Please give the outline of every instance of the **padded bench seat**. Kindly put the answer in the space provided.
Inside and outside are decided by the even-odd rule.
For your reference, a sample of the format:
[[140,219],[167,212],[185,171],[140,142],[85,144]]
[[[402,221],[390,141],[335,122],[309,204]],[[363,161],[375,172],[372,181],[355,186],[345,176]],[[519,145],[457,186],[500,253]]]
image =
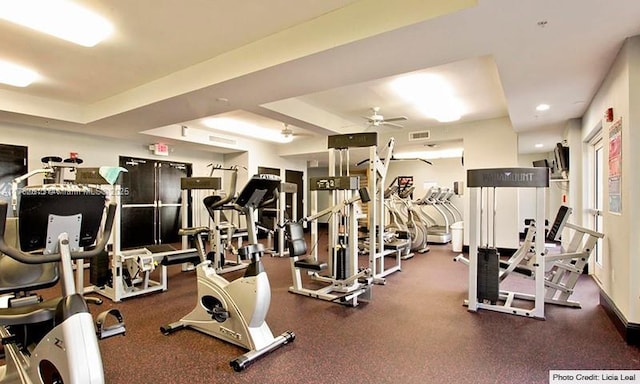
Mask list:
[[304,258],[306,259],[301,259],[294,262],[295,267],[309,270],[318,271],[322,271],[327,269],[328,265],[326,262],[316,261],[310,258]]
[[395,250],[399,250],[408,247],[411,243],[407,240],[395,240],[393,241],[384,243],[384,249]]
[[196,264],[200,263],[200,257],[196,250],[190,252],[169,254],[164,256],[161,261],[161,265],[166,266],[185,263],[191,263]]

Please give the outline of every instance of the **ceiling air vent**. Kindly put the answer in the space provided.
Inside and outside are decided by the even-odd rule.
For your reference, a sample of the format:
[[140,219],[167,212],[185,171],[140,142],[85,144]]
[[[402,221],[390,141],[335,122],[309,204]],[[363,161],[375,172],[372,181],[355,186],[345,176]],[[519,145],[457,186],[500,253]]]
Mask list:
[[237,144],[237,141],[232,139],[229,139],[217,136],[211,136],[210,134],[209,138],[209,142],[214,142],[228,144],[234,145]]
[[424,131],[419,131],[409,132],[409,136],[408,140],[411,141],[422,141],[429,140],[430,138],[430,133],[429,129]]

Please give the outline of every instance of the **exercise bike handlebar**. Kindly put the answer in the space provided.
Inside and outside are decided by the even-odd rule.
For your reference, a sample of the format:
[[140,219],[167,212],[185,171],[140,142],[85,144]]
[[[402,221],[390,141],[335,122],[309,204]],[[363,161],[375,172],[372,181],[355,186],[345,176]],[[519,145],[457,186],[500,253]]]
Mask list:
[[[4,239],[7,213],[7,202],[0,202],[0,252],[20,262],[27,264],[40,264],[61,261],[61,256],[59,253],[42,255],[23,252],[7,244]],[[107,214],[101,238],[97,243],[94,248],[88,251],[83,251],[71,252],[71,259],[85,259],[92,258],[103,252],[110,238],[113,225],[115,219],[116,207],[116,203],[110,203],[107,207]]]

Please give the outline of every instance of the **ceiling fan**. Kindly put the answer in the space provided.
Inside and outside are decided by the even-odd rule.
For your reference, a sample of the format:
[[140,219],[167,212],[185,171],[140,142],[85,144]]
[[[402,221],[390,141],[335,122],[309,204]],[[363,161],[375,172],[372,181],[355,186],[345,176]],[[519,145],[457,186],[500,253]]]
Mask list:
[[400,116],[388,118],[384,118],[384,116],[380,114],[380,107],[372,107],[371,109],[373,113],[372,115],[367,117],[362,117],[368,120],[369,126],[379,126],[383,125],[392,126],[398,128],[403,128],[403,126],[394,122],[399,121],[405,121],[409,119],[404,116]]
[[290,128],[289,124],[284,123],[284,126],[280,133],[286,139],[293,139],[294,137],[305,136],[309,136],[305,134],[296,133]]

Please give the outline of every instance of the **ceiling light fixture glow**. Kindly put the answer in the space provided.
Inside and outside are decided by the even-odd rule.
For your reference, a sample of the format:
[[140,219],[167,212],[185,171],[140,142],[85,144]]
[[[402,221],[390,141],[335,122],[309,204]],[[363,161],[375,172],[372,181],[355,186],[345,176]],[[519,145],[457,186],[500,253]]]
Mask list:
[[209,128],[252,138],[265,140],[278,143],[284,143],[291,142],[292,137],[287,138],[278,131],[276,131],[262,127],[243,121],[225,117],[213,117],[203,120],[203,124]]
[[463,154],[463,148],[449,148],[451,149],[446,149],[431,151],[426,151],[404,152],[394,154],[393,158],[400,159],[407,159],[418,158],[428,160],[438,159],[453,158],[461,158]]
[[25,87],[29,85],[38,78],[38,74],[32,70],[4,61],[0,61],[0,83],[8,84],[9,85],[19,87]]
[[536,145],[535,143],[535,148],[542,148],[545,146],[541,143],[537,143]]
[[86,47],[93,47],[111,34],[113,30],[111,23],[99,15],[70,1],[64,0],[2,0],[0,4],[0,18]]
[[550,105],[546,104],[542,103],[544,104],[539,104],[536,108],[537,111],[546,111],[550,109]]
[[465,112],[465,108],[461,100],[456,96],[450,83],[442,76],[431,74],[415,74],[400,77],[392,81],[390,85],[393,90],[401,97],[411,103],[417,108],[426,116],[437,120],[440,122],[450,122],[459,120]]

